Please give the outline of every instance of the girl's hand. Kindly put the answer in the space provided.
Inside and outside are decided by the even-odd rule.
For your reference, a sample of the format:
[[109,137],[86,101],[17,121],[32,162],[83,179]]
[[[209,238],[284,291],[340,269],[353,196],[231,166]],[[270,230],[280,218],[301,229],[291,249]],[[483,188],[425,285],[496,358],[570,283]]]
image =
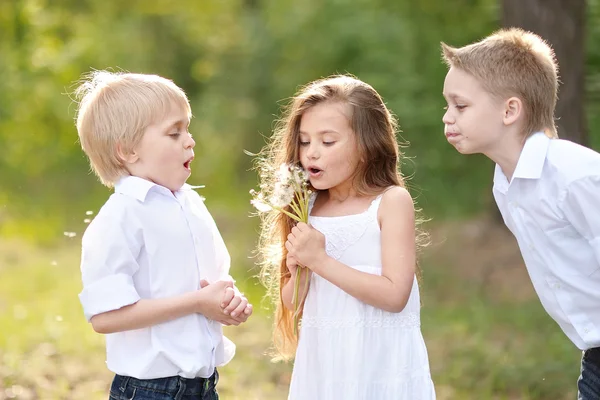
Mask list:
[[294,278],[296,273],[297,268],[299,267],[298,264],[297,260],[295,259],[293,255],[288,252],[286,258],[286,265],[290,273],[292,278]]
[[293,257],[296,263],[313,270],[319,266],[321,260],[326,257],[325,244],[325,236],[320,232],[307,224],[300,222],[294,227],[289,235],[285,245],[288,251],[288,256]]

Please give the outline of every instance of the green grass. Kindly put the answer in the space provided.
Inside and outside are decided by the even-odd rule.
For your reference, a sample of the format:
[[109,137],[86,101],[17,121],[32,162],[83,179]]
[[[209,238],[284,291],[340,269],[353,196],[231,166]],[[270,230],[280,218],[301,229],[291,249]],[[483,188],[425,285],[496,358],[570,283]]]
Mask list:
[[[535,295],[511,296],[511,283],[492,280],[486,283],[478,282],[440,248],[428,249],[431,256],[423,263],[424,277],[421,283],[423,332],[428,347],[430,362],[439,399],[521,399],[538,400],[571,399],[575,397],[580,354],[545,313]],[[77,296],[81,288],[79,272],[79,250],[77,237],[65,245],[51,249],[34,247],[16,242],[0,242],[0,398],[65,400],[76,399],[106,399],[111,374],[105,367],[103,337],[95,333],[84,320]],[[222,399],[285,399],[291,372],[291,365],[271,363],[266,353],[270,344],[270,313],[261,308],[262,289],[252,276],[251,261],[246,257],[252,244],[239,233],[235,234],[231,231],[223,230],[233,256],[237,283],[255,305],[255,314],[245,325],[226,329],[226,333],[238,346],[236,358],[221,370],[220,392]]]

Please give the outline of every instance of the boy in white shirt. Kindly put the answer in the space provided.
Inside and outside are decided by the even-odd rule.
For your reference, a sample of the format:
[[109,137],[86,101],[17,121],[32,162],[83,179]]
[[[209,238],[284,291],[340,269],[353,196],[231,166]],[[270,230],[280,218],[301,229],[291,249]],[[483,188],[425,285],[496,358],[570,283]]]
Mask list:
[[449,107],[443,117],[446,139],[462,154],[482,153],[496,163],[493,194],[506,224],[516,238],[534,287],[545,309],[574,344],[583,351],[581,374],[578,381],[579,400],[600,399],[600,154],[574,143],[558,139],[554,119],[558,82],[558,69],[553,51],[543,39],[532,33],[515,28],[499,31],[480,41],[460,48],[454,48],[442,43],[443,57],[449,67],[442,91]]
[[94,171],[104,185],[116,189],[88,227],[83,237],[81,266],[83,289],[79,296],[86,318],[97,332],[106,334],[107,367],[116,374],[110,390],[110,399],[219,399],[215,388],[218,378],[216,367],[230,362],[236,347],[222,334],[222,325],[238,325],[250,316],[253,308],[235,287],[229,273],[230,257],[218,230],[201,197],[185,182],[190,175],[195,143],[188,129],[192,111],[185,93],[171,81],[160,76],[96,71],[76,90],[80,100],[77,115],[77,127],[80,141]]

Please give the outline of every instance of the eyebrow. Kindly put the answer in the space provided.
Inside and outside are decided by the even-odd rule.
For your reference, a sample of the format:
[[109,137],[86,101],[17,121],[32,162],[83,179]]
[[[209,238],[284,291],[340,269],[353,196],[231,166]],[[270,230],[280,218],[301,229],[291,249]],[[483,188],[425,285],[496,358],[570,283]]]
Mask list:
[[172,123],[168,125],[167,129],[170,129],[179,126],[189,126],[191,121],[190,120],[186,120],[180,119],[181,120],[177,120]]
[[[323,129],[325,130],[317,131],[316,134],[323,135],[329,133],[331,133],[338,134],[339,132],[335,130],[329,129]],[[302,134],[309,135],[309,133],[304,131],[299,131],[299,134]]]
[[455,99],[459,98],[463,99],[464,97],[458,94],[454,93],[442,93],[444,98],[449,99],[455,100]]

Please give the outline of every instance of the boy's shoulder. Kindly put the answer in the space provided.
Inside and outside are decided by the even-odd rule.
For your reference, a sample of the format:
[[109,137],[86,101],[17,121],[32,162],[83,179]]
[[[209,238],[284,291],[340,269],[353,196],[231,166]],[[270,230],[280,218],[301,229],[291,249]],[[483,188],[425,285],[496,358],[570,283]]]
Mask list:
[[89,235],[96,231],[105,231],[113,225],[123,223],[127,224],[128,216],[130,216],[132,211],[137,205],[137,201],[127,196],[117,193],[113,193],[101,207],[89,224],[84,235]]
[[566,185],[576,180],[590,176],[596,176],[600,175],[600,153],[572,141],[560,139],[552,139],[549,144],[546,160],[548,167],[552,169],[553,175],[559,175]]

